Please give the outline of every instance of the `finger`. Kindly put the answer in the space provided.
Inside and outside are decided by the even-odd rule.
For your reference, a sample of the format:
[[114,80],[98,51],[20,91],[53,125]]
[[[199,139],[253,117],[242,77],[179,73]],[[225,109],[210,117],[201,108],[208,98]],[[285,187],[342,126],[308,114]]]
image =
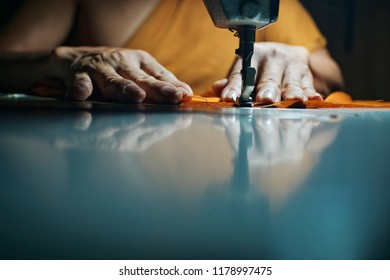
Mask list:
[[[188,127],[192,123],[192,118],[188,116],[184,118],[176,118],[173,122],[169,122],[165,124],[156,126],[154,125],[147,126],[143,126],[141,132],[136,139],[137,140],[136,145],[137,143],[137,151],[143,151],[147,149],[154,144],[168,137],[177,131]],[[132,135],[129,136],[132,137]]]
[[228,81],[227,84],[221,93],[221,99],[224,101],[235,101],[240,95],[242,84],[242,77],[241,73],[242,65],[242,59],[237,59],[232,68],[228,77]]
[[261,117],[260,116],[255,118],[256,125],[256,129],[259,135],[259,137],[262,141],[262,152],[260,153],[264,159],[267,163],[272,163],[277,160],[282,152],[282,148],[280,138],[280,122],[279,118],[273,117]]
[[281,87],[282,79],[285,67],[285,62],[277,57],[269,57],[264,63],[264,64],[259,72],[258,77],[259,75],[259,81],[256,88],[256,100],[260,102],[272,103],[280,101],[281,97]]
[[303,65],[300,63],[291,62],[285,69],[282,84],[282,99],[287,100],[292,100],[307,101],[307,97],[301,88],[301,83],[304,73],[308,72],[307,65]]
[[311,71],[307,71],[302,78],[301,85],[302,90],[309,100],[322,100],[322,98],[320,94],[315,91],[314,86],[313,77]]
[[90,77],[87,73],[83,72],[77,72],[79,73],[75,73],[69,77],[66,81],[67,89],[65,95],[68,98],[81,101],[85,100],[92,94],[93,88],[92,82]]
[[180,102],[183,96],[183,91],[177,87],[174,86],[170,83],[165,81],[161,81],[148,74],[139,68],[135,67],[124,66],[119,72],[123,77],[128,79],[132,81],[146,93],[145,102],[160,103],[170,103],[175,104]]
[[226,86],[228,83],[228,79],[222,79],[214,82],[212,86],[213,94],[214,92],[215,96],[221,96],[221,94],[223,90]]
[[240,124],[239,118],[235,115],[223,115],[221,119],[221,124],[225,127],[225,131],[227,138],[228,141],[231,147],[235,153],[238,151],[239,147],[239,142],[241,129]]
[[158,80],[167,82],[174,86],[178,88],[182,91],[183,96],[192,96],[193,94],[192,90],[190,86],[183,82],[179,81],[173,73],[169,71],[159,63],[153,57],[149,55],[144,55],[142,58],[140,68],[146,73],[152,76],[156,79]]
[[303,152],[311,135],[312,130],[312,126],[310,122],[306,119],[282,119],[282,129],[281,133],[282,139],[282,144],[285,151],[289,151],[289,155],[287,155],[291,158],[300,158],[304,154]]
[[92,120],[92,116],[90,112],[86,111],[82,111],[80,112],[76,112],[75,115],[76,120],[74,126],[75,129],[77,130],[81,130],[85,131],[86,130],[90,127]]
[[98,86],[100,92],[103,96],[123,102],[138,103],[142,102],[145,99],[146,95],[145,91],[141,88],[134,82],[130,80],[126,79],[121,76],[110,66],[101,64],[103,65],[96,65],[96,70],[91,75],[93,79]]

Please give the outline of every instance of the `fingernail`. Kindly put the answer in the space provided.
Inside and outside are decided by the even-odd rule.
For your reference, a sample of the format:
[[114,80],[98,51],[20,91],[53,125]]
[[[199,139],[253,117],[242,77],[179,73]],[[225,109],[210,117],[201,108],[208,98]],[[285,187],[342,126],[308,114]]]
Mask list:
[[179,93],[180,92],[179,89],[172,86],[163,86],[160,90],[161,93],[165,95],[175,95]]
[[240,94],[239,93],[237,90],[232,90],[230,93],[230,95],[233,101],[236,101],[238,98]]
[[292,93],[291,93],[285,96],[285,100],[294,100],[307,101],[307,98],[303,93],[299,92],[294,92]]
[[183,94],[185,96],[192,95],[192,91],[189,90],[183,87],[179,87],[179,89]]
[[321,95],[317,93],[318,94],[314,94],[310,96],[309,97],[310,100],[322,100],[322,99]]
[[82,101],[88,98],[91,94],[88,89],[84,84],[78,84],[70,86],[66,92],[66,97],[69,98],[77,100]]
[[79,115],[74,127],[78,130],[84,130],[88,129],[92,121],[92,115],[88,112],[81,112],[81,114]]
[[234,101],[238,98],[240,94],[238,90],[234,89],[230,89],[225,93],[223,95],[223,99],[230,99]]
[[258,100],[264,102],[268,102],[272,103],[276,101],[277,101],[277,96],[275,91],[273,90],[268,89],[262,92],[258,95]]
[[123,94],[120,95],[120,100],[126,102],[131,102],[140,103],[145,99],[146,95],[146,93],[140,88],[134,84],[129,84],[124,87]]
[[221,79],[214,82],[214,84],[226,84],[228,81],[228,79],[224,78],[226,79]]

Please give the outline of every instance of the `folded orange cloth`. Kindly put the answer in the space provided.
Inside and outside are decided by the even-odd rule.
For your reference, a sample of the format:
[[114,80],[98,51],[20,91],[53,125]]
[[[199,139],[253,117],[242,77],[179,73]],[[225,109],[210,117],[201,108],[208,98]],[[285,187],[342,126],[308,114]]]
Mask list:
[[[299,101],[290,100],[286,101],[277,102],[270,104],[258,102],[254,102],[253,106],[256,107],[281,108],[306,108],[310,109],[321,108],[390,108],[390,102],[379,101],[357,100],[352,100],[351,96],[346,93],[342,92],[334,92],[327,97],[324,101],[320,100],[311,100],[303,102]],[[208,106],[225,107],[230,107],[234,106],[234,102],[224,102],[218,97],[204,97],[195,95],[195,96],[188,98],[184,98],[182,102],[181,101],[181,106],[187,107],[196,106],[204,107]]]

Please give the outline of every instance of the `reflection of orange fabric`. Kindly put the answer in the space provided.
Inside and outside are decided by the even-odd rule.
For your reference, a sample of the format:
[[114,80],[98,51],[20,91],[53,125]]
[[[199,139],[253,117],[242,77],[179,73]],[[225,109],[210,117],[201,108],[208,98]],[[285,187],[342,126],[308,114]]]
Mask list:
[[[147,51],[169,70],[173,72],[179,79],[187,83],[193,88],[194,92],[203,93],[218,79],[225,78],[235,58],[234,50],[238,47],[238,40],[230,31],[215,28],[202,0],[163,0],[145,22],[127,43],[125,47],[133,49],[142,49]],[[325,46],[325,40],[318,30],[310,17],[297,0],[282,0],[280,6],[279,18],[276,24],[258,32],[257,41],[268,41],[281,42],[294,45],[302,45],[312,51]]]
[[[334,92],[327,97],[324,101],[312,100],[304,102],[294,101],[283,101],[271,104],[264,104],[257,102],[254,103],[254,107],[282,108],[306,108],[310,109],[323,108],[390,108],[390,102],[376,101],[363,101],[359,100],[353,101],[351,97],[347,94],[343,92]],[[219,97],[209,97],[193,96],[195,97],[184,99],[180,106],[184,107],[195,107],[193,106],[204,107],[210,106],[219,107],[230,107],[234,106],[234,102],[221,102]]]

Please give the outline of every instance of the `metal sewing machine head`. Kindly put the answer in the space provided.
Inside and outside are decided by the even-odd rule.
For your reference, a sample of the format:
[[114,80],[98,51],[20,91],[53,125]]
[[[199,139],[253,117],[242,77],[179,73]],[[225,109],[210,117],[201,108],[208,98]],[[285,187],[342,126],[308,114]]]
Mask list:
[[255,87],[256,68],[251,67],[251,59],[253,54],[256,29],[263,28],[277,20],[279,7],[279,0],[203,0],[206,7],[216,27],[229,29],[230,30],[235,30],[237,35],[240,39],[239,47],[236,51],[237,55],[242,58],[242,68],[241,72],[242,78],[242,84],[241,95],[237,104],[240,106],[252,106],[252,102],[251,95]]

